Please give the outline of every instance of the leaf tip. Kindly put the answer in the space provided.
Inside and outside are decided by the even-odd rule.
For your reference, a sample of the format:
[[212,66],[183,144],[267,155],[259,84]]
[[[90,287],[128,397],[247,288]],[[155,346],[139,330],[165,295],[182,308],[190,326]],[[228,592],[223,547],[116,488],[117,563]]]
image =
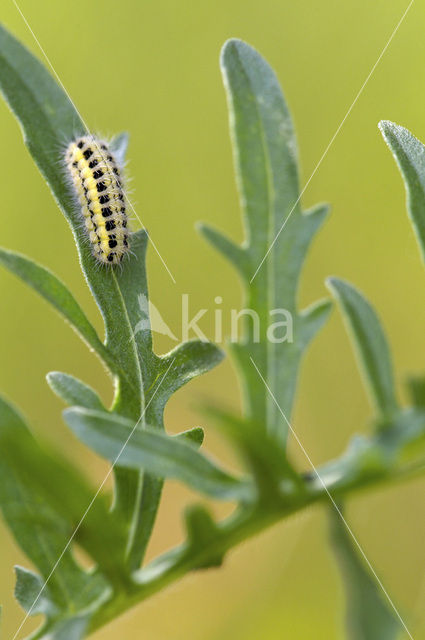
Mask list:
[[221,50],[221,60],[222,60],[228,55],[232,53],[236,50],[237,50],[239,46],[243,44],[246,45],[241,39],[234,37],[230,37],[232,38],[227,39],[224,43]]
[[331,299],[325,298],[314,303],[304,310],[301,314],[305,331],[305,339],[308,343],[324,325],[326,322],[333,308],[333,303]]
[[195,427],[179,434],[177,437],[182,438],[187,442],[191,443],[198,447],[200,447],[203,443],[205,435],[204,431],[202,427]]
[[67,408],[63,410],[62,415],[66,424],[74,426],[74,424],[77,429],[79,421],[78,417],[83,410],[81,407],[76,406],[72,406]]
[[307,308],[306,312],[312,315],[326,315],[330,313],[333,307],[333,301],[329,298],[323,298],[314,303],[309,307]]
[[339,286],[343,283],[343,280],[334,276],[330,276],[325,279],[325,284],[329,291],[333,294],[337,291]]
[[325,283],[333,298],[345,304],[345,302],[349,297],[353,297],[358,300],[369,306],[371,305],[366,299],[363,293],[347,280],[335,276],[331,276],[325,279]]
[[404,128],[400,126],[389,120],[382,120],[378,123],[378,127],[385,141],[389,144],[389,139],[390,135],[399,131],[400,131]]
[[222,68],[226,68],[228,64],[235,56],[239,56],[244,57],[247,55],[251,55],[259,56],[260,54],[250,45],[246,42],[241,39],[234,37],[232,37],[225,42],[221,50],[220,57],[220,64]]
[[330,214],[329,213],[331,209],[331,205],[328,203],[324,202],[316,205],[309,209],[304,212],[304,215],[311,216],[321,216],[325,217]]
[[392,121],[382,119],[384,120],[380,120],[378,124],[378,128],[383,132],[386,129],[390,127],[395,123],[390,122]]
[[378,127],[385,141],[395,156],[398,163],[400,163],[400,154],[408,152],[411,144],[416,145],[422,150],[423,146],[421,142],[407,129],[401,125],[400,125],[388,120],[381,120],[378,125]]
[[55,371],[51,371],[46,374],[46,380],[50,387],[52,383],[54,381],[55,377],[59,375],[59,372]]
[[356,287],[346,280],[339,278],[335,276],[331,276],[325,279],[325,284],[328,290],[331,294],[334,299],[340,302],[348,295],[353,295],[362,299],[363,301],[364,297]]
[[198,234],[202,236],[208,240],[208,236],[210,228],[210,226],[206,223],[202,221],[196,221],[194,225],[195,230]]
[[214,545],[219,538],[219,531],[209,511],[202,505],[190,505],[185,511],[185,520],[189,546],[192,553],[200,552],[204,556],[201,562],[195,566],[196,569],[205,569],[213,567],[218,567],[222,565],[224,553],[214,553],[205,555],[205,549],[208,549],[208,545]]
[[130,136],[126,130],[113,137],[110,143],[110,146],[119,162],[120,166],[125,164],[125,158],[129,142]]

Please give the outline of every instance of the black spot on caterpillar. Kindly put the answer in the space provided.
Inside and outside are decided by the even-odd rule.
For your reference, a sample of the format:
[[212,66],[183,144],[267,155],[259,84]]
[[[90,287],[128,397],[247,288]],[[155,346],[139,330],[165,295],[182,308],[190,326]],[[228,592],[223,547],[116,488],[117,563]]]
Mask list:
[[127,217],[120,177],[120,171],[111,151],[107,148],[106,144],[95,139],[91,136],[85,136],[75,140],[68,145],[65,155],[65,159],[81,209],[94,257],[104,264],[117,264],[121,261],[129,246],[127,226]]

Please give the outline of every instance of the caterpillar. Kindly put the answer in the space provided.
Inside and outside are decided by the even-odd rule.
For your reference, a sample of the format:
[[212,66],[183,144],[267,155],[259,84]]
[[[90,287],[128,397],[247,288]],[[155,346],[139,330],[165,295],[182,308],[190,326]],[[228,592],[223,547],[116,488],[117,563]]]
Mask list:
[[111,265],[120,263],[129,248],[129,236],[127,228],[127,216],[124,195],[118,165],[112,153],[105,142],[97,140],[92,136],[84,136],[78,138],[69,144],[65,153],[65,161],[78,199],[94,257],[103,264]]

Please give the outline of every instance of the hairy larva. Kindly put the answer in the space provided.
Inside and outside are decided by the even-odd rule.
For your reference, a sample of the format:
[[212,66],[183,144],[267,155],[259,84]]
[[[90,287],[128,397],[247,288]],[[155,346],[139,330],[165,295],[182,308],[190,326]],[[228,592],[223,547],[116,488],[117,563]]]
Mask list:
[[118,165],[111,151],[105,143],[90,136],[85,136],[76,139],[68,145],[65,155],[65,159],[81,209],[94,257],[102,263],[110,265],[119,263],[129,248],[129,233],[127,227],[127,216],[125,202]]

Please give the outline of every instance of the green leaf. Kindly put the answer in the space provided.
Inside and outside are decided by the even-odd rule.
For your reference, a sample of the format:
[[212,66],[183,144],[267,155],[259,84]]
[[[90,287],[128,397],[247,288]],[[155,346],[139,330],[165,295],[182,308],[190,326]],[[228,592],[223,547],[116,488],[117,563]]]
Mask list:
[[376,579],[371,573],[354,542],[340,516],[335,509],[331,508],[329,512],[330,517],[332,549],[335,553],[345,586],[347,607],[346,618],[348,637],[352,640],[395,640],[399,635],[403,627],[396,613],[383,592]]
[[106,411],[104,406],[97,393],[90,387],[73,376],[59,372],[49,372],[46,377],[48,384],[55,393],[69,405],[76,405],[91,409],[102,411]]
[[15,569],[16,575],[15,596],[18,602],[27,613],[32,616],[42,614],[49,618],[52,618],[58,615],[59,611],[50,592],[48,585],[45,585],[45,580],[40,576],[29,570],[16,565]]
[[319,330],[323,327],[329,316],[332,309],[332,305],[331,301],[324,299],[325,300],[320,300],[310,306],[301,313],[301,329],[307,343],[311,341]]
[[47,626],[43,635],[36,637],[40,640],[81,640],[87,636],[87,634],[90,617],[88,613],[83,612],[81,615],[77,615],[64,619],[60,619],[52,624]]
[[209,342],[205,342],[198,340],[192,340],[183,343],[161,358],[161,369],[163,373],[163,381],[160,387],[158,386],[154,402],[156,407],[163,409],[166,403],[175,392],[194,378],[209,371],[220,363],[224,357],[223,351],[215,345]]
[[418,408],[406,408],[398,412],[390,418],[380,423],[375,433],[370,437],[359,435],[354,436],[349,443],[347,450],[338,458],[326,463],[318,469],[318,473],[311,473],[308,477],[309,487],[316,492],[323,493],[325,485],[327,490],[334,495],[341,495],[349,490],[362,488],[379,480],[389,480],[406,475],[423,465],[425,453],[425,410]]
[[121,372],[120,381],[122,392],[126,395],[128,403],[136,404],[140,413],[140,372],[132,338],[132,329],[129,325],[123,299],[116,280],[116,269],[101,269],[92,255],[81,220],[81,214],[67,180],[63,155],[66,142],[86,133],[85,126],[67,95],[41,63],[4,28],[0,26],[0,88],[11,109],[18,119],[23,130],[25,143],[53,193],[72,230],[76,242],[83,271],[104,319],[106,332],[106,342],[114,359],[114,369]]
[[105,347],[100,340],[94,328],[77,302],[66,286],[53,274],[43,266],[37,264],[28,258],[17,253],[0,248],[0,264],[29,285],[56,309],[86,343],[90,348],[94,350],[105,363],[113,370],[113,360]]
[[[165,404],[175,391],[194,377],[210,370],[222,359],[222,352],[213,345],[192,341],[178,347],[170,353],[160,358],[153,351],[149,312],[149,301],[145,262],[148,237],[145,231],[141,230],[132,236],[132,251],[134,255],[117,274],[117,282],[121,290],[129,324],[132,328],[132,341],[135,346],[142,374],[143,386],[144,410],[138,415],[129,415],[122,411],[119,403],[115,408],[117,412],[126,415],[134,420],[134,425],[139,419],[142,426],[146,423],[163,430],[163,415]],[[130,568],[137,569],[144,555],[153,526],[163,484],[160,478],[127,470],[132,476],[130,487],[126,487],[126,475],[122,484],[120,503],[125,503],[126,496],[135,495],[139,503],[128,505],[127,512],[132,513],[131,536],[128,553]],[[137,490],[141,486],[141,493]]]
[[[73,535],[99,565],[100,569],[117,585],[127,581],[122,565],[125,537],[122,525],[111,516],[107,502],[103,496],[96,496],[80,473],[55,453],[51,453],[39,446],[18,414],[2,401],[0,417],[0,449],[1,475],[0,501],[5,517],[22,547],[40,570],[44,576],[49,575],[47,570],[58,558]],[[39,522],[40,530],[44,526],[62,528],[61,539],[63,543],[58,553],[45,558],[42,553],[39,561],[31,535],[32,520]],[[47,516],[43,515],[40,500],[47,510]],[[13,485],[16,477],[20,478],[19,486]],[[22,529],[23,522],[27,530]]]
[[[146,270],[146,254],[148,243],[148,235],[146,231],[141,229],[131,235],[131,254],[122,264],[120,269],[114,271],[114,282],[120,298],[120,305],[125,325],[125,336],[116,335],[121,344],[124,339],[130,344],[139,369],[140,383],[147,390],[155,378],[155,374],[158,358],[152,351],[152,340],[150,328],[148,305],[148,288]],[[127,416],[137,419],[140,413]],[[142,398],[142,410],[145,405]]]
[[[220,536],[220,532],[209,512],[201,505],[192,505],[186,509],[185,516],[186,525],[188,540],[188,555],[195,554],[200,550],[203,551],[210,545],[215,543]],[[204,559],[202,563],[195,568],[202,569],[221,566],[223,559],[223,553],[219,554],[212,554],[210,558]]]
[[[192,378],[208,371],[221,361],[223,354],[218,348],[211,344],[192,341],[181,345],[165,356],[159,357],[153,351],[149,312],[149,298],[145,265],[148,236],[145,231],[140,231],[132,237],[132,250],[137,258],[126,263],[117,275],[117,280],[125,302],[128,320],[133,332],[133,339],[136,349],[142,374],[145,410],[141,413],[141,427],[147,423],[159,429],[163,429],[163,414],[166,403],[173,393]],[[161,478],[144,473],[138,477],[138,485],[142,487],[138,504],[133,507],[132,524],[130,528],[131,536],[128,553],[129,565],[132,569],[137,569],[142,561],[154,523],[163,485]],[[132,416],[135,425],[140,416]],[[134,492],[134,485],[127,494]],[[118,405],[117,411],[122,414]]]
[[198,223],[197,228],[198,230],[213,247],[232,263],[235,268],[239,271],[245,280],[251,276],[250,271],[250,266],[247,253],[244,249],[222,234],[221,232],[206,224]]
[[413,406],[424,408],[425,406],[425,375],[419,376],[410,376],[407,381],[407,385],[409,393]]
[[[85,126],[67,95],[41,63],[0,25],[0,88],[11,109],[20,122],[28,148],[71,227],[77,245],[82,269],[105,323],[107,351],[111,356],[108,360],[108,366],[119,376],[116,399],[116,405],[120,412],[137,420],[143,409],[141,371],[133,339],[133,328],[130,324],[122,292],[118,286],[116,269],[100,269],[91,252],[81,220],[81,214],[75,203],[65,172],[63,155],[66,142],[86,133]],[[130,522],[133,516],[135,495],[137,495],[139,478],[136,474],[116,469],[116,507]],[[132,271],[137,256],[131,256],[122,269]],[[116,140],[117,147],[123,151],[126,142],[125,138]]]
[[281,442],[266,430],[265,425],[259,425],[212,406],[206,406],[206,412],[217,420],[224,433],[236,446],[255,479],[259,494],[258,500],[262,505],[275,503],[281,504],[284,499],[303,489],[303,482],[301,476],[297,473],[288,460]]
[[[0,26],[0,88],[22,127],[26,144],[71,227],[77,246],[83,272],[104,319],[108,352],[112,353],[108,365],[119,375],[115,403],[116,410],[136,421],[142,413],[144,405],[141,370],[128,310],[128,298],[123,293],[118,280],[138,281],[132,277],[140,272],[137,250],[140,238],[135,234],[132,239],[132,253],[123,265],[122,272],[118,269],[100,269],[92,255],[81,220],[81,215],[69,186],[64,167],[63,152],[65,143],[86,132],[85,126],[69,98],[44,67],[34,56],[4,29]],[[134,517],[139,492],[140,474],[115,468],[116,484],[115,509],[130,524]],[[126,144],[126,137],[120,137],[113,142],[114,148],[118,150],[121,161]]]
[[[49,589],[49,584],[40,576],[29,570],[16,565],[15,570],[16,574],[15,597],[24,610],[31,616],[43,615],[47,618],[46,626],[56,633],[62,628],[72,628],[71,619],[82,618],[89,619],[88,611],[99,605],[110,596],[110,590],[105,590],[105,585],[98,574],[87,575],[86,584],[81,589],[79,593],[75,593],[74,610],[71,612],[61,611],[56,605]],[[81,615],[76,615],[78,611],[82,611]]]
[[[143,229],[131,235],[131,252],[120,268],[101,269],[92,255],[81,220],[81,216],[64,171],[63,153],[66,142],[86,132],[85,126],[69,98],[41,63],[4,28],[0,28],[0,88],[22,128],[26,144],[71,227],[77,246],[83,272],[104,319],[106,335],[106,353],[110,354],[108,365],[118,377],[113,410],[135,422],[140,419],[162,429],[164,396],[160,394],[154,399],[165,370],[172,361],[160,358],[153,353],[149,326],[141,331],[137,331],[140,320],[144,320],[140,301],[148,302],[145,263],[147,235]],[[116,483],[114,511],[127,522],[127,528],[135,540],[129,544],[129,555],[133,557],[132,566],[136,568],[141,559],[152,528],[162,486],[156,479],[142,478],[139,472],[116,467],[114,471]],[[122,134],[110,142],[119,159],[123,163],[128,136]],[[181,368],[184,373],[182,383],[174,381],[175,389],[191,377],[190,366],[186,364]],[[193,375],[208,370],[215,362],[208,366],[193,364]],[[169,381],[180,376],[177,367]],[[142,538],[146,541],[141,545],[138,541]]]
[[340,305],[348,328],[350,332],[360,363],[365,375],[372,401],[377,411],[383,416],[389,416],[397,410],[397,402],[395,394],[393,374],[390,352],[387,341],[377,316],[373,308],[360,292],[347,282],[336,278],[330,278],[327,282],[330,290]]
[[126,154],[129,142],[129,135],[127,132],[123,132],[113,138],[110,142],[110,147],[114,154],[118,162],[121,166],[125,166]]
[[349,443],[347,449],[339,458],[330,461],[319,467],[317,472],[308,473],[309,488],[321,494],[328,491],[333,495],[343,495],[344,491],[355,488],[360,488],[378,479],[388,476],[391,467],[394,462],[393,452],[381,447],[375,437],[369,438],[362,435],[355,435]]
[[161,425],[163,411],[166,403],[173,393],[193,378],[207,372],[220,363],[224,356],[223,352],[215,345],[197,340],[189,341],[180,345],[164,356],[157,356],[153,351],[149,312],[149,299],[145,264],[148,236],[143,229],[132,236],[132,250],[135,256],[124,264],[122,269],[116,275],[126,308],[129,325],[132,329],[132,340],[136,347],[142,374],[146,411],[146,420],[153,424]]
[[[47,505],[42,503],[40,495],[34,488],[27,485],[7,459],[2,448],[0,452],[0,505],[4,518],[8,524],[17,542],[45,577],[48,576],[55,562],[65,547],[71,533],[68,520],[61,518]],[[78,569],[69,553],[64,556],[64,561],[52,577],[50,584],[50,588],[55,599],[64,607],[68,599],[66,584],[68,573],[73,572],[78,573]],[[27,429],[22,417],[9,405],[4,400],[0,398],[0,433],[2,437],[5,432],[14,433],[26,433]]]
[[143,429],[134,429],[134,424],[122,417],[79,408],[66,409],[64,415],[66,422],[79,439],[103,457],[114,463],[118,458],[120,466],[136,469],[143,469],[158,477],[178,479],[196,490],[216,498],[227,500],[248,500],[252,495],[251,487],[245,482],[238,480],[219,468],[210,460],[195,450],[193,446],[185,442],[186,436],[180,438],[170,437],[161,432],[147,428]]
[[425,146],[405,128],[389,121],[381,121],[379,125],[382,134],[393,155],[400,170],[406,187],[408,212],[418,241],[423,259],[425,260]]
[[[50,603],[49,610],[73,611],[84,602],[84,606],[88,606],[92,601],[92,597],[99,598],[99,593],[105,589],[105,584],[100,585],[96,578],[96,594],[91,591],[92,578],[79,567],[72,554],[69,544],[76,522],[72,520],[72,509],[68,510],[67,498],[72,495],[75,488],[72,483],[63,488],[68,492],[60,510],[56,509],[48,497],[44,487],[40,487],[37,479],[40,473],[49,473],[50,469],[38,469],[38,465],[45,465],[47,458],[38,456],[35,444],[21,415],[10,405],[0,398],[0,508],[6,521],[18,544],[38,569],[45,580],[49,577],[48,590],[42,594],[43,606],[47,614],[47,599]],[[22,574],[17,593],[20,602],[30,602],[35,582],[29,578],[25,581],[29,594],[24,592]],[[25,461],[20,464],[15,464],[23,443],[30,448],[33,455],[28,469]],[[60,487],[69,481],[67,474],[59,476],[55,475],[46,478],[52,486],[56,483]],[[75,501],[80,499],[78,494],[71,498]],[[77,517],[81,518],[84,512],[80,511]],[[83,505],[87,506],[82,495]]]
[[[298,312],[296,302],[297,290],[301,269],[311,242],[327,213],[327,207],[321,206],[305,213],[301,212],[298,173],[297,145],[291,117],[275,74],[265,60],[250,46],[239,40],[230,40],[223,46],[221,65],[229,106],[231,135],[246,236],[244,243],[239,247],[211,227],[201,226],[201,232],[237,269],[243,280],[246,294],[244,307],[253,311],[258,319],[258,331],[251,317],[243,316],[243,338],[231,347],[242,381],[245,410],[248,419],[258,424],[264,424],[282,443],[286,443],[288,428],[272,396],[289,420],[293,402],[297,374],[302,356],[310,340],[326,318],[327,310],[323,309],[320,323],[308,322],[306,316]],[[269,386],[268,391],[255,368],[259,370]],[[275,323],[289,321],[289,327]]]
[[201,446],[204,440],[204,430],[200,427],[195,427],[182,432],[176,436],[171,437],[176,437],[183,440],[183,439],[189,444],[191,444],[197,448]]
[[108,502],[103,495],[96,495],[83,476],[57,455],[38,446],[34,440],[11,437],[2,444],[3,450],[9,461],[21,475],[24,482],[33,484],[46,504],[50,505],[55,512],[68,520],[71,534],[75,535],[75,540],[84,548],[111,583],[118,587],[125,586],[128,580],[124,564],[124,555],[126,532],[123,523],[112,516]]

